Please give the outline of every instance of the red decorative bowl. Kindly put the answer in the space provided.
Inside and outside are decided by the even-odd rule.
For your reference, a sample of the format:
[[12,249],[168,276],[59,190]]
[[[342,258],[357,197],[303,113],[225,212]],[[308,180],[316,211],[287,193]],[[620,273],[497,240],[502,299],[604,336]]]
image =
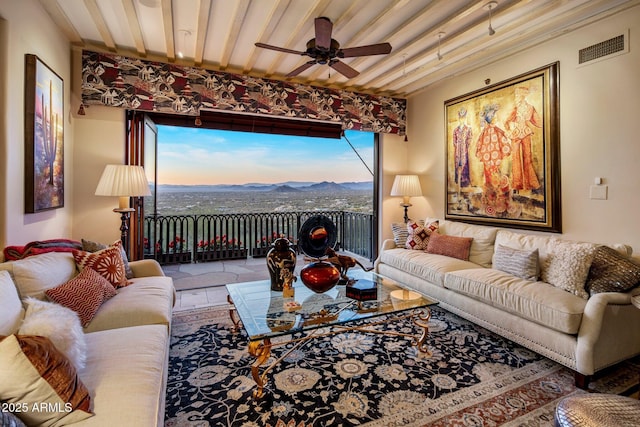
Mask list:
[[340,281],[340,272],[333,264],[322,261],[317,261],[309,264],[302,268],[300,272],[300,278],[304,285],[311,290],[317,293],[323,293],[333,288]]

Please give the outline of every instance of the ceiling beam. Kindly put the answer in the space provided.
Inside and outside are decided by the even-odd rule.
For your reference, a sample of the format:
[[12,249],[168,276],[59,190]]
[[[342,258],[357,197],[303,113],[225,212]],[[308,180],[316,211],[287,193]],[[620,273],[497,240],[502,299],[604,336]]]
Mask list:
[[140,26],[133,1],[134,0],[121,0],[127,19],[128,25],[138,54],[145,58],[147,54],[145,47]]
[[72,44],[82,44],[84,41],[64,12],[56,1],[40,0],[40,3],[64,33]]
[[174,62],[176,59],[175,41],[174,36],[173,23],[172,0],[162,0],[161,4],[163,23],[163,29],[165,37],[165,43],[167,58],[170,62]]
[[236,46],[242,26],[246,19],[248,9],[250,4],[250,0],[241,0],[237,2],[237,6],[235,10],[233,18],[231,22],[231,27],[224,44],[223,43],[224,48],[220,62],[220,70],[226,70],[232,53]]
[[194,59],[194,64],[198,66],[202,65],[204,58],[204,52],[208,30],[210,13],[212,4],[211,0],[200,0],[198,10],[198,17],[196,31],[196,39]]
[[[278,0],[274,6],[270,11],[269,14],[265,16],[265,23],[256,42],[260,41],[272,34],[279,25],[284,13],[291,3],[291,0]],[[259,54],[264,49],[257,48],[254,44],[250,49],[250,53],[247,60],[244,65],[242,73],[245,74],[249,73],[253,68],[257,59]]]
[[96,0],[84,0],[85,7],[86,7],[96,27],[102,38],[102,40],[105,45],[110,51],[114,52],[118,51],[116,45],[111,35],[107,25],[97,5]]

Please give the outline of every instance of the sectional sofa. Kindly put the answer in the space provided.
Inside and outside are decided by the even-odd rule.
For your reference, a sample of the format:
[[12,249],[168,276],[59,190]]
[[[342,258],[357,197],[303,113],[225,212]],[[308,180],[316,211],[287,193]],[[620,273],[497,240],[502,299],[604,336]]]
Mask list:
[[567,241],[553,235],[520,233],[500,228],[427,218],[424,222],[411,223],[419,232],[411,242],[417,249],[407,249],[404,244],[408,234],[399,232],[405,225],[395,224],[394,238],[383,242],[379,256],[374,264],[376,272],[406,285],[440,302],[441,307],[572,369],[576,375],[576,385],[585,389],[592,375],[603,369],[640,353],[640,310],[632,305],[631,298],[640,293],[640,264],[629,246],[622,244],[604,245]]
[[[100,426],[163,426],[171,322],[175,293],[172,279],[164,276],[159,264],[153,260],[129,262],[130,275],[119,287],[103,282],[103,293],[83,290],[67,301],[69,305],[79,304],[78,312],[69,317],[73,323],[77,321],[81,331],[69,334],[76,327],[66,318],[71,309],[49,301],[49,294],[57,298],[56,292],[61,289],[68,291],[70,285],[89,286],[92,280],[81,281],[83,274],[94,274],[94,270],[85,266],[81,272],[74,252],[51,252],[28,257],[20,260],[0,263],[0,398],[3,406],[2,417],[16,416],[26,424],[47,426],[68,425],[87,427]],[[91,295],[97,297],[97,309],[88,322],[85,309],[92,311],[96,308]],[[68,353],[60,355],[63,345]],[[106,265],[105,271],[110,271],[111,265]],[[49,370],[56,373],[47,377]]]

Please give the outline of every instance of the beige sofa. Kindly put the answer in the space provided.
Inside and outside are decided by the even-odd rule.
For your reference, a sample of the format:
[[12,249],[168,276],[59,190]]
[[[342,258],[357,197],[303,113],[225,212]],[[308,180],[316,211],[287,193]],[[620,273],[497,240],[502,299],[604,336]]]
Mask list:
[[[163,426],[172,310],[176,298],[172,278],[165,277],[158,263],[154,259],[130,262],[132,273],[131,285],[117,289],[117,294],[103,303],[90,323],[84,327],[86,346],[86,366],[77,372],[79,378],[89,392],[93,416],[72,424],[80,426]],[[25,315],[24,299],[27,295],[37,298],[45,298],[43,294],[45,290],[66,282],[78,273],[72,253],[48,253],[14,261],[0,263],[0,337],[17,333]],[[6,407],[17,409],[19,418],[33,408],[11,404]],[[61,424],[51,423],[43,425],[67,425],[67,420]],[[10,274],[1,272],[6,269]]]
[[[539,264],[543,269],[557,244],[579,244],[560,239],[556,236],[518,233],[506,229],[439,220],[439,234],[473,238],[468,261],[421,251],[397,247],[394,240],[384,240],[379,256],[374,265],[378,273],[395,280],[439,301],[441,307],[572,369],[576,374],[576,385],[585,388],[591,376],[601,370],[640,353],[640,311],[631,304],[631,297],[640,293],[638,286],[627,292],[611,292],[597,293],[587,299],[540,280],[526,280],[491,267],[495,251],[499,246],[525,251],[538,250]],[[609,245],[627,257],[631,256],[631,248],[625,245]]]

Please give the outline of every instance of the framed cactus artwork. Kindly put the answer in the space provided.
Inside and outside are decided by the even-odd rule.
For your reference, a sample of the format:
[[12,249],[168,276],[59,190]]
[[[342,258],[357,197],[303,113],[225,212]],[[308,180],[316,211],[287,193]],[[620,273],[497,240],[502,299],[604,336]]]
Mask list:
[[25,213],[32,213],[64,207],[64,83],[62,78],[58,75],[35,55],[25,54],[25,61]]

